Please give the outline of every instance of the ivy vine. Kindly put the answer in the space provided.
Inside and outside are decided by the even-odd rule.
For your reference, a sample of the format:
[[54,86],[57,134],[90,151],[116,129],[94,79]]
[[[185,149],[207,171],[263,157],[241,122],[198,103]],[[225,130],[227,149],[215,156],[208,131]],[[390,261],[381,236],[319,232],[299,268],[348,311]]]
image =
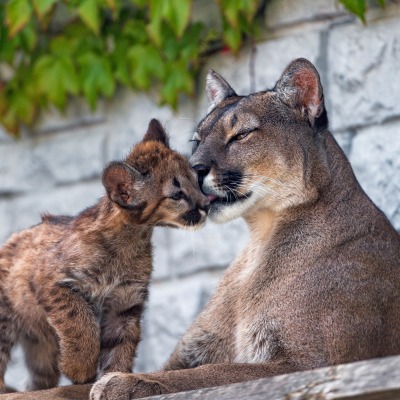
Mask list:
[[[18,136],[22,125],[32,126],[39,112],[52,105],[63,111],[70,97],[83,96],[93,111],[100,97],[111,98],[119,85],[145,91],[155,86],[159,95],[159,102],[176,108],[180,94],[194,95],[194,81],[205,56],[213,49],[226,47],[234,52],[239,50],[245,37],[255,37],[261,24],[258,18],[267,2],[259,0],[201,0],[216,3],[222,23],[218,30],[194,19],[192,0],[6,0],[0,2],[0,122],[11,135]],[[349,10],[364,20],[366,5],[365,0],[339,0]],[[382,6],[385,0],[378,0]]]

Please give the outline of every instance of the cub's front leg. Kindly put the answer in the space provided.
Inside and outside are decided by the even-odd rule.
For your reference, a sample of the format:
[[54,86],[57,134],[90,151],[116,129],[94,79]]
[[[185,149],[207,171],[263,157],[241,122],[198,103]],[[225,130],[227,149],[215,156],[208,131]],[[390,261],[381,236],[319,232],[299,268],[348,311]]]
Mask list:
[[40,291],[38,294],[38,300],[46,313],[48,322],[55,331],[59,339],[60,354],[59,367],[62,372],[75,383],[84,383],[92,381],[95,379],[100,349],[100,338],[98,322],[91,308],[77,289],[67,286],[63,283],[58,282],[47,290]]
[[108,372],[130,372],[132,369],[137,346],[139,342],[141,333],[140,322],[145,301],[147,297],[147,287],[140,290],[133,288],[119,287],[110,297],[104,306],[101,323],[101,346],[98,373],[99,377]]

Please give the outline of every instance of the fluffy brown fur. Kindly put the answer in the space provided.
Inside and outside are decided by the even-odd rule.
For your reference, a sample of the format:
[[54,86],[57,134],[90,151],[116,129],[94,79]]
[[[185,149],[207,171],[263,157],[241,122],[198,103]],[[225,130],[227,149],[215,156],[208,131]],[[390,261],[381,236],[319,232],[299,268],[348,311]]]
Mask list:
[[111,371],[130,372],[140,336],[140,320],[147,296],[152,267],[151,235],[154,226],[199,227],[204,221],[209,201],[200,191],[195,174],[186,159],[168,147],[167,136],[158,121],[152,120],[143,141],[136,145],[124,161],[111,163],[104,169],[103,182],[108,195],[75,217],[44,215],[41,224],[13,235],[0,251],[0,391],[6,391],[4,376],[12,347],[18,340],[22,344],[31,378],[29,389],[34,390],[56,386],[61,371],[75,383],[84,383]]
[[211,201],[210,218],[220,223],[242,215],[250,227],[250,241],[245,249],[227,270],[217,290],[203,311],[184,335],[162,372],[147,374],[108,373],[93,386],[90,399],[135,398],[220,385],[330,365],[378,357],[400,354],[400,237],[380,210],[373,204],[360,187],[345,156],[327,129],[327,119],[319,76],[313,65],[305,59],[297,59],[287,67],[274,89],[246,96],[237,96],[229,84],[213,71],[209,72],[207,86],[212,106],[210,112],[199,125],[194,138],[196,144],[191,161],[198,173],[202,188]]

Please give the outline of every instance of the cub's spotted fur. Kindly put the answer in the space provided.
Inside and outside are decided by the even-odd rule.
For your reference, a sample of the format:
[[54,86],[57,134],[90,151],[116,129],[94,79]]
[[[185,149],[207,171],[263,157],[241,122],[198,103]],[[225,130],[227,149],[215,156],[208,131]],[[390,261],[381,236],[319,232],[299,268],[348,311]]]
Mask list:
[[130,372],[140,336],[140,320],[147,295],[152,266],[151,234],[154,226],[169,226],[183,228],[200,227],[204,222],[209,202],[199,189],[196,177],[185,158],[169,148],[166,134],[157,120],[152,120],[142,142],[136,145],[124,161],[111,163],[103,171],[103,181],[107,194],[98,203],[82,212],[76,217],[44,215],[41,224],[13,235],[0,250],[0,391],[6,391],[4,376],[12,347],[19,341],[23,347],[31,377],[29,389],[34,390],[57,386],[61,371],[75,383],[84,383],[111,371]]

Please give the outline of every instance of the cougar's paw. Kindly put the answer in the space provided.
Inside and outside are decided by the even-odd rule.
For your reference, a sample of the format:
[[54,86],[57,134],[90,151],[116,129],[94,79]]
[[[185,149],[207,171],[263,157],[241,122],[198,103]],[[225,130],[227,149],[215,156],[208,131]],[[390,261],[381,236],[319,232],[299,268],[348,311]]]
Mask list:
[[109,373],[105,375],[93,385],[90,394],[90,400],[120,400],[133,399],[168,393],[167,388],[162,384],[156,381],[151,380],[143,374],[137,374],[114,372],[116,373]]

